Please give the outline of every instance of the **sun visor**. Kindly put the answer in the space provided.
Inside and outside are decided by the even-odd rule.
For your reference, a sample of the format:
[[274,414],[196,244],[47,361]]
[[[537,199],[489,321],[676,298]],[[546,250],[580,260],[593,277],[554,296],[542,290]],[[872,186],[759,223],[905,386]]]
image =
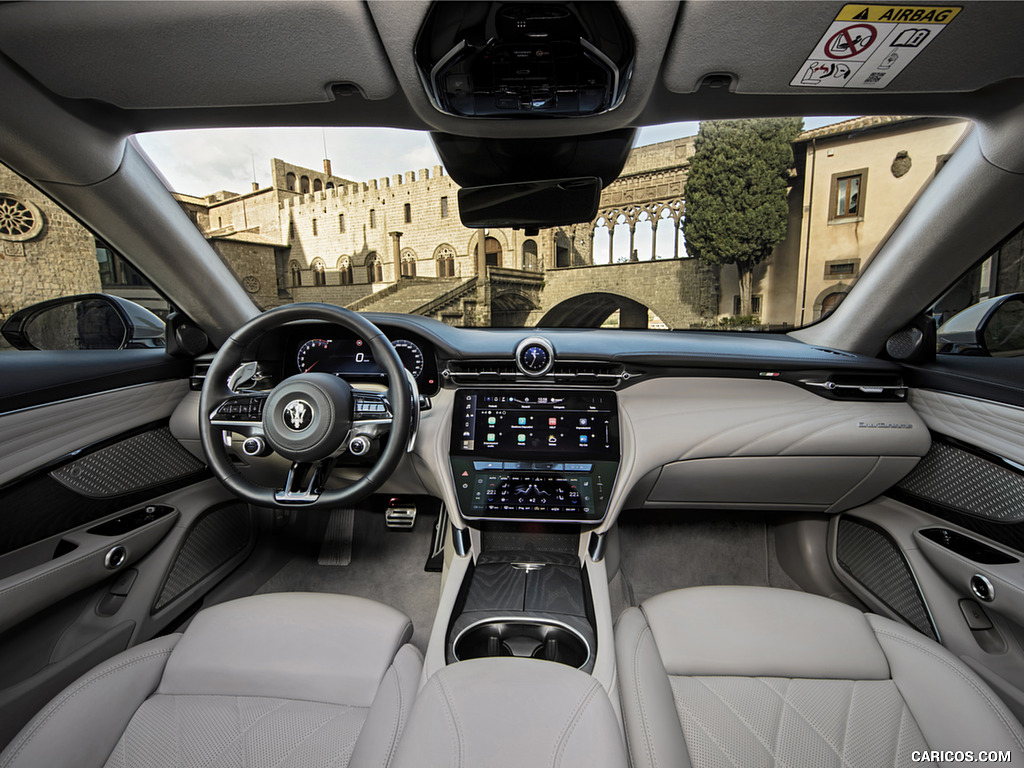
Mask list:
[[229,107],[327,102],[333,98],[332,87],[340,84],[374,101],[395,94],[398,85],[365,4],[351,0],[271,2],[238,0],[210,2],[114,2],[0,3],[0,50],[51,91],[63,97],[96,99],[127,109],[154,109],[184,107]]
[[748,0],[686,2],[666,58],[663,84],[675,93],[692,93],[709,83],[708,76],[731,76],[730,90],[739,94],[815,95],[823,93],[944,93],[973,91],[1011,78],[1024,76],[1024,59],[1020,55],[1020,31],[1024,26],[1024,4],[980,1],[946,3],[831,3]]

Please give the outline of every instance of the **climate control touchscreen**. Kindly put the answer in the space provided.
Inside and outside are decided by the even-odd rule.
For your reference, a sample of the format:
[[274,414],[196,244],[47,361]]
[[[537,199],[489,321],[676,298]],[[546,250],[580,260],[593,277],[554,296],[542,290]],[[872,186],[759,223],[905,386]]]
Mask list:
[[619,448],[617,405],[614,393],[572,390],[460,390],[456,396],[450,458],[461,512],[467,519],[506,519],[593,522],[603,518],[618,466]]

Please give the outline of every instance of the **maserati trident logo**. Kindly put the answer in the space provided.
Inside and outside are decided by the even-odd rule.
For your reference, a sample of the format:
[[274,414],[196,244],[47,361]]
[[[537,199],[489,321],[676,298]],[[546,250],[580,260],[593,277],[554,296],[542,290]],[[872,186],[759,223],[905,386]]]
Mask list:
[[309,427],[313,419],[313,410],[309,403],[303,400],[296,399],[288,403],[283,410],[285,425],[290,429],[294,431],[302,431]]

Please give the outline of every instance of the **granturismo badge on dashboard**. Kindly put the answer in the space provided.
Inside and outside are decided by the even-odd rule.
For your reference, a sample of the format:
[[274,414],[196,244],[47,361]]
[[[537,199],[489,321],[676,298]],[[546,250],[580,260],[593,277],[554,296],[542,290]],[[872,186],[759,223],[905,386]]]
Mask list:
[[860,428],[885,429],[913,429],[913,424],[880,422],[869,422],[859,421],[857,425]]

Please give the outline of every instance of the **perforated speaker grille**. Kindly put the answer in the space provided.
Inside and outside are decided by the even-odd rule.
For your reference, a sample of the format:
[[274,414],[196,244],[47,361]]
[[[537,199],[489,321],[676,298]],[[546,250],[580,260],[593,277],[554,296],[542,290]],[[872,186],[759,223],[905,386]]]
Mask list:
[[153,609],[154,613],[161,609],[248,547],[253,534],[251,515],[247,506],[241,503],[232,503],[208,510],[196,521],[188,532],[176,556]]
[[903,360],[909,358],[915,353],[922,341],[924,336],[923,332],[919,329],[915,327],[907,327],[893,334],[886,342],[886,350],[891,357],[898,360]]
[[843,515],[839,520],[837,533],[836,556],[840,566],[869,592],[881,601],[910,625],[931,638],[938,639],[926,606],[910,567],[902,553],[889,535],[876,526]]
[[909,474],[897,484],[897,488],[925,500],[943,505],[954,510],[1004,523],[1024,521],[1024,475],[970,452],[936,439],[927,454]]
[[182,447],[165,426],[133,436],[108,446],[52,471],[51,477],[75,492],[93,498],[113,497],[175,481],[203,470],[206,466]]

